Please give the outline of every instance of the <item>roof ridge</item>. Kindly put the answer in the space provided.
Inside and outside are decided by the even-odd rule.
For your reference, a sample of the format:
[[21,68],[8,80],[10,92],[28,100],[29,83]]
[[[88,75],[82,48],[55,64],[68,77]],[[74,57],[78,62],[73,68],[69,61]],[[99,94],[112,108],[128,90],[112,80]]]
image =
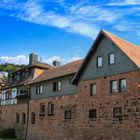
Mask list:
[[105,30],[101,30],[106,34],[107,33],[111,35],[112,35],[117,38],[130,44],[135,46],[136,47],[140,49],[140,46],[137,45],[131,42],[127,41],[127,40],[116,35],[109,32]]

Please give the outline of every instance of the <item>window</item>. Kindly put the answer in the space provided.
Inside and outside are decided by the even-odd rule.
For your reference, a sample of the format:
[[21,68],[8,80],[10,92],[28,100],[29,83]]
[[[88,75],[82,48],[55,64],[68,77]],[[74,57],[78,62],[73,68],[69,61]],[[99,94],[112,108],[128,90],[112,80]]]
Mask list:
[[11,84],[13,80],[12,77],[9,77],[9,83]]
[[71,119],[71,110],[66,110],[64,116],[65,114],[65,119]]
[[45,114],[45,104],[41,103],[40,106],[40,114]]
[[96,84],[91,84],[90,87],[90,95],[92,96],[96,95]]
[[29,71],[27,69],[25,73],[25,78],[28,78],[29,76]]
[[119,120],[117,121],[122,121],[122,107],[114,107],[113,110],[113,118]]
[[35,124],[35,113],[32,112],[31,115],[31,124]]
[[119,91],[122,92],[126,91],[126,79],[123,79],[119,80]]
[[16,98],[17,94],[17,88],[13,88],[12,91],[12,98]]
[[22,113],[22,124],[25,124],[26,122],[26,114],[24,113]]
[[112,52],[110,55],[109,53],[109,63],[110,65],[115,63],[115,56]]
[[101,67],[102,65],[102,57],[101,56],[97,58],[97,67]]
[[60,81],[58,82],[54,82],[53,85],[53,91],[61,91],[61,82]]
[[49,102],[48,105],[48,115],[50,116],[54,115],[54,104],[51,102]]
[[96,109],[90,109],[89,112],[89,118],[92,119],[96,119],[97,117]]
[[16,81],[19,82],[20,80],[20,74],[17,74],[16,77]]
[[74,79],[70,78],[69,79],[69,84],[72,84],[72,80]]
[[41,85],[37,85],[36,88],[36,96],[38,94],[42,94],[43,92],[43,86]]
[[20,116],[17,112],[16,115],[16,123],[19,123]]
[[118,89],[117,82],[118,81],[114,80],[112,82],[111,80],[110,87],[110,92],[113,93],[118,92]]

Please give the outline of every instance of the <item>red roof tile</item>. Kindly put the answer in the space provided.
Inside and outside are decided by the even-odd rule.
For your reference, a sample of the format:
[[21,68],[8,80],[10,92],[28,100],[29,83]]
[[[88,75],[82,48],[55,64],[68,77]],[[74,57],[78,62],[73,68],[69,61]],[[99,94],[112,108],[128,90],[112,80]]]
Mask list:
[[129,57],[140,69],[140,47],[129,42],[114,35],[106,31],[103,31],[103,33],[109,37],[112,41],[114,43]]
[[72,74],[77,72],[80,66],[83,61],[84,60],[77,60],[79,61],[75,61],[62,66],[53,68],[45,71],[44,73],[34,80],[30,82],[30,84],[39,82],[44,81],[55,78],[61,77],[67,75]]

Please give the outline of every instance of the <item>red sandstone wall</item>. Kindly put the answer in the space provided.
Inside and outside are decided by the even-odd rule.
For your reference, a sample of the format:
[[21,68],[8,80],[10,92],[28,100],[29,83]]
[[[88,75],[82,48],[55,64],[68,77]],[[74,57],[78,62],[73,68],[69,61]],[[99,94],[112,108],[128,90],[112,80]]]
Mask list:
[[[140,89],[137,87],[140,82],[140,76],[139,72],[132,72],[128,73],[99,79],[80,82],[78,86],[78,94],[74,96],[71,96],[48,98],[40,100],[34,100],[30,101],[30,115],[33,111],[36,115],[36,124],[32,125],[30,119],[29,122],[28,140],[139,140],[140,138]],[[26,103],[21,105],[15,105],[2,107],[2,114],[3,124],[5,127],[9,127],[13,126],[17,128],[22,128],[16,133],[20,136],[24,134],[22,133],[22,129],[24,133],[25,126],[15,124],[15,116],[16,112],[22,113],[27,107]],[[117,93],[113,95],[110,95],[110,88],[109,86],[110,80],[118,80],[123,78],[127,78],[127,91],[124,93]],[[113,120],[113,107],[118,107],[123,107],[123,121],[119,122]],[[54,103],[55,107],[55,112],[54,116],[47,116],[47,106],[50,101]],[[92,108],[97,108],[97,120],[95,121],[89,119],[88,114],[89,109],[94,109]],[[90,97],[90,84],[94,83],[98,84],[97,85],[97,95]],[[72,112],[72,120],[64,120],[64,111],[71,108]],[[44,103],[46,106],[46,116],[39,116],[40,110],[40,103]]]
[[[22,124],[22,122],[21,117],[22,113],[26,113],[27,114],[27,104],[20,104],[18,105],[14,105],[0,106],[1,113],[0,116],[1,120],[0,121],[0,129],[15,128],[16,130],[17,136],[21,138],[24,138],[25,136],[25,132],[26,124]],[[20,121],[19,119],[20,123],[18,125],[16,122],[16,113],[19,113],[20,115]],[[26,116],[26,121],[27,119],[27,115]]]

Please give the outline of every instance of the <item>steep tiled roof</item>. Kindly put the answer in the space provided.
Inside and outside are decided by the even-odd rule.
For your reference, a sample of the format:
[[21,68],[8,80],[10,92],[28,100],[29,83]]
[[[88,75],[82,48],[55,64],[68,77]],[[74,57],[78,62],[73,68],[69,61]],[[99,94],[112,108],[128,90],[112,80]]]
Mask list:
[[13,72],[11,73],[15,73],[23,70],[26,69],[34,67],[36,67],[44,69],[49,69],[54,67],[50,65],[42,62],[38,62],[32,65],[28,65]]
[[103,32],[107,37],[108,35],[109,39],[111,39],[113,43],[117,45],[131,60],[140,68],[140,47],[137,46],[129,42],[114,35],[108,32],[103,30]]
[[11,83],[11,84],[7,81],[4,86],[3,89],[6,89],[18,86],[25,85],[26,84],[27,85],[31,80],[32,82],[33,77],[32,79],[32,76],[29,76],[28,78],[22,81],[18,82]]
[[50,68],[54,67],[50,65],[42,62],[39,62],[33,65],[30,66],[32,66],[45,68]]
[[[33,72],[29,77],[23,80],[17,82],[16,79],[14,82],[10,83],[7,81],[5,83],[5,87],[4,85],[3,89],[6,89],[14,87],[23,85],[27,85],[29,82],[33,81]],[[50,65],[45,63],[39,62],[36,63],[32,65],[24,66],[26,67],[17,70],[13,72],[12,73],[12,74],[23,71],[26,69],[29,69],[35,67],[39,68],[44,69],[44,70],[53,68],[54,67]]]
[[44,81],[51,79],[60,77],[71,74],[76,73],[78,71],[79,67],[83,61],[81,60],[77,60],[79,61],[75,61],[62,66],[53,68],[49,70],[46,70],[44,73],[34,80],[29,83],[31,84],[39,82]]

